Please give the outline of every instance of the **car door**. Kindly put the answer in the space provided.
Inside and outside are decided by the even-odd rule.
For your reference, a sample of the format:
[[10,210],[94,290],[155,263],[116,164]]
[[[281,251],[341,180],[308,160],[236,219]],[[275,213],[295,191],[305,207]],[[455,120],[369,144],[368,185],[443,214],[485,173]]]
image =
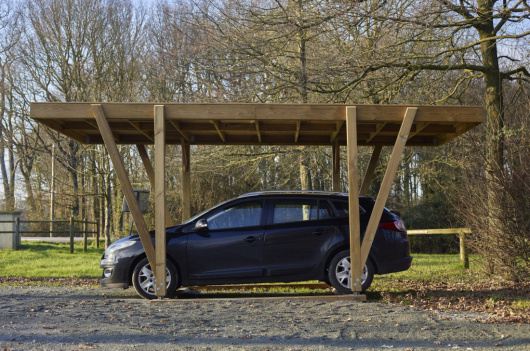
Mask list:
[[310,199],[273,199],[270,204],[269,219],[270,224],[265,232],[264,247],[264,274],[272,276],[301,274],[306,273],[315,268],[321,261],[335,234],[339,229],[336,225],[336,220],[328,202],[324,200]]
[[249,200],[230,204],[205,215],[202,219],[206,219],[208,228],[197,232],[191,232],[188,236],[187,254],[189,278],[193,280],[205,280],[231,278],[245,278],[262,276],[263,270],[263,239],[264,233],[263,218],[264,208],[262,200]]

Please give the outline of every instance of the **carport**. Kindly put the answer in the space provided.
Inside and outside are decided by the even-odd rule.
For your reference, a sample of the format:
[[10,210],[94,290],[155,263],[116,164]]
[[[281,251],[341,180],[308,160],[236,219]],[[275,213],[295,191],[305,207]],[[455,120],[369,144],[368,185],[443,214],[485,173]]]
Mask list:
[[[333,191],[339,191],[340,146],[347,146],[347,154],[350,224],[350,246],[352,270],[352,291],[357,296],[361,290],[361,273],[366,261],[405,145],[412,146],[441,146],[483,122],[483,111],[482,107],[398,105],[290,104],[252,104],[148,103],[35,103],[31,104],[31,118],[83,144],[105,144],[137,228],[148,259],[155,274],[158,297],[166,296],[166,265],[165,228],[174,224],[165,204],[165,161],[166,145],[182,145],[182,190],[183,218],[190,218],[190,145],[306,145],[331,146],[333,159]],[[155,195],[155,246],[150,238],[145,220],[140,210],[121,156],[117,148],[118,144],[136,144]],[[358,195],[366,195],[383,146],[392,146],[393,150],[361,245],[360,236]],[[360,189],[357,162],[358,146],[373,146],[373,153]],[[154,144],[154,170],[144,145]]]

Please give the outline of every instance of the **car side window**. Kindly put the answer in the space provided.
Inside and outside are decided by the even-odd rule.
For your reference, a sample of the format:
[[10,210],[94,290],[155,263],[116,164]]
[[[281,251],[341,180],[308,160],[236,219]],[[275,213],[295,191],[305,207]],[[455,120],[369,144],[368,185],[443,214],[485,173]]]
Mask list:
[[274,202],[273,219],[273,224],[292,222],[313,220],[322,219],[333,217],[333,212],[327,201],[308,200],[277,200]]
[[[349,214],[349,203],[345,201],[334,201],[333,204],[335,207],[340,217],[347,217]],[[360,215],[366,213],[365,209],[361,206],[359,206]]]
[[254,201],[227,207],[207,217],[208,229],[211,230],[216,230],[247,227],[260,225],[263,206],[262,201]]
[[320,200],[319,203],[319,210],[318,219],[322,219],[334,217],[334,214],[328,202],[323,200]]

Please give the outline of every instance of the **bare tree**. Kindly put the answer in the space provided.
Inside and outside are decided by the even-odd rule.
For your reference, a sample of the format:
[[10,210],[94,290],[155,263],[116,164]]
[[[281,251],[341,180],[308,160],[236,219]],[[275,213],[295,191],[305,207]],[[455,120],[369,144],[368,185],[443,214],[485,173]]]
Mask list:
[[[10,81],[12,77],[15,58],[14,51],[14,46],[17,44],[20,37],[18,23],[18,13],[14,8],[12,2],[7,0],[0,0],[0,170],[1,170],[6,210],[13,210],[15,206],[15,173],[17,165],[16,163],[14,145],[12,141],[15,125],[15,107],[13,103],[13,92],[14,88]],[[6,152],[8,158],[6,163]]]

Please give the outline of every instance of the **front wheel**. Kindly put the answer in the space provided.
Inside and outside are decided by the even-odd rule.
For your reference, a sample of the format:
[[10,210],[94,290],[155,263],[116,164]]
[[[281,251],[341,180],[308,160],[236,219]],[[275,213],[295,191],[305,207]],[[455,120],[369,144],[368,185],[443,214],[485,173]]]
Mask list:
[[[151,268],[148,259],[144,257],[136,266],[133,272],[132,281],[136,292],[144,298],[149,299],[156,299],[156,293],[155,278],[154,273]],[[171,261],[166,261],[166,296],[170,297],[174,296],[178,286],[178,281],[179,279],[177,269]]]
[[[344,250],[335,255],[331,261],[328,270],[328,276],[332,286],[341,294],[352,294],[350,287],[351,271],[350,250]],[[370,259],[368,259],[363,269],[361,277],[362,289],[363,293],[371,285],[374,275],[374,268]]]

